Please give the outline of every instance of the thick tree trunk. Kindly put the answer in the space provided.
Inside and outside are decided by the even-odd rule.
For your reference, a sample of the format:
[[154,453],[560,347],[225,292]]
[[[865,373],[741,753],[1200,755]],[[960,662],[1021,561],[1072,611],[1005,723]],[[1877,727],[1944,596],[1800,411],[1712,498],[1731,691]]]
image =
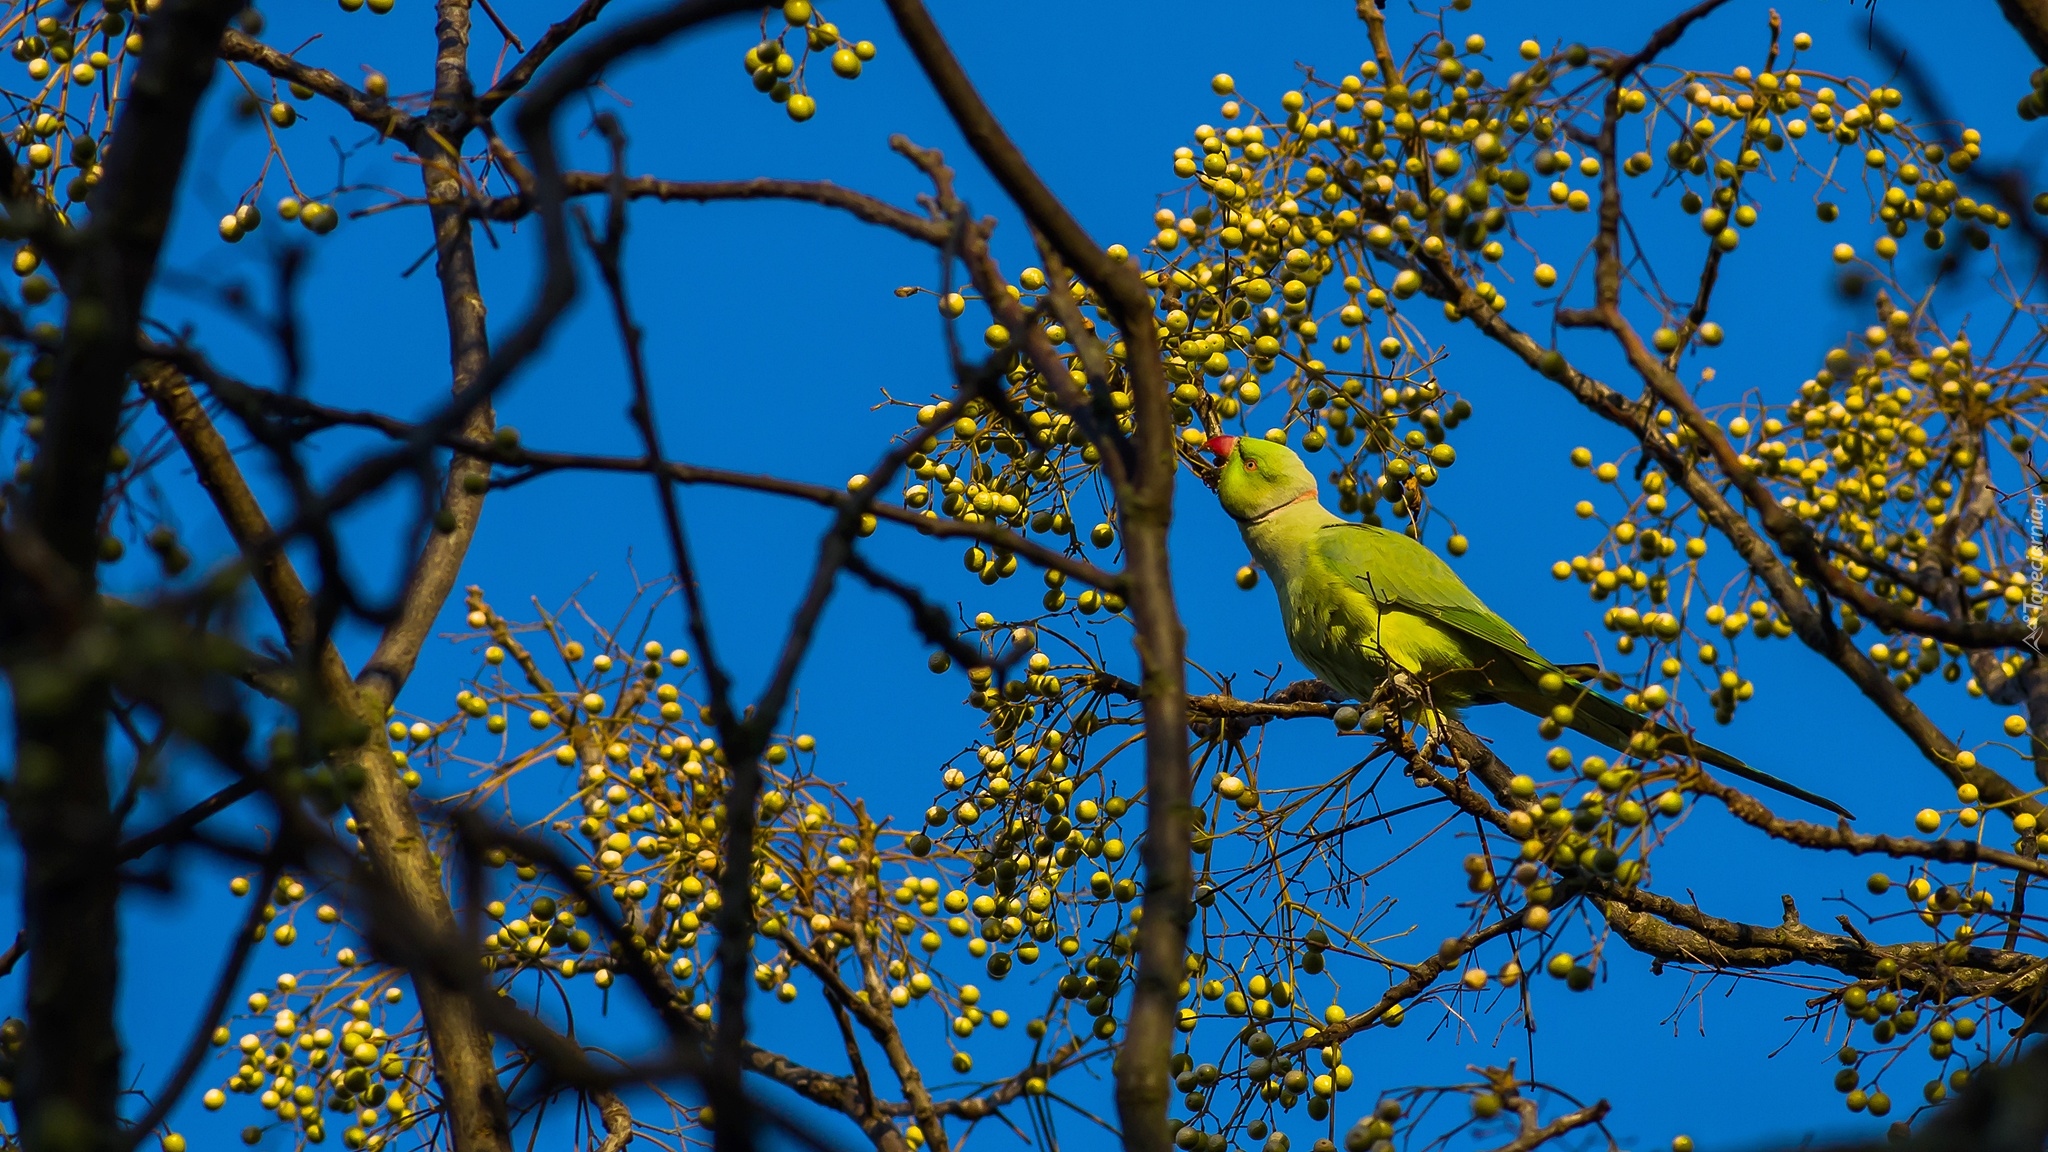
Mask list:
[[[428,930],[445,939],[455,939],[458,927],[438,863],[427,840],[398,767],[388,748],[375,736],[351,757],[362,770],[363,785],[350,802],[366,856],[388,895],[401,902],[399,922]],[[467,992],[435,979],[429,965],[419,965],[412,972],[431,1049],[433,1068],[446,1104],[449,1143],[454,1152],[504,1152],[511,1147],[505,1097],[496,1074],[492,1040]],[[364,702],[371,707],[379,694],[365,691]]]
[[[119,113],[103,179],[91,199],[89,221],[73,240],[58,272],[69,303],[67,323],[25,508],[11,526],[4,568],[7,618],[0,623],[14,699],[15,773],[9,809],[24,857],[23,919],[29,950],[26,1011],[28,1034],[15,1101],[22,1145],[31,1152],[104,1152],[121,1146],[121,1049],[114,1013],[119,973],[117,822],[110,807],[108,663],[117,659],[97,614],[99,548],[108,459],[117,439],[142,302],[153,276],[187,154],[192,120],[214,71],[213,47],[242,0],[187,0],[166,5],[152,20],[150,43]],[[25,206],[14,217],[29,222],[36,211]]]
[[[438,129],[418,141],[437,248],[437,268],[448,330],[453,395],[460,397],[474,386],[489,358],[485,313],[469,224],[462,211],[457,156],[473,100],[466,60],[469,34],[469,0],[443,0],[438,4],[436,82],[433,115]],[[460,455],[450,462],[438,522],[430,529],[412,569],[398,613],[359,676],[361,713],[373,733],[381,728],[385,712],[407,680],[431,628],[448,601],[480,516],[488,464]],[[402,903],[405,920],[454,939],[458,928],[442,870],[426,840],[409,791],[387,746],[374,736],[353,755],[366,783],[351,805],[370,865]],[[493,1039],[467,992],[414,971],[436,1074],[447,1106],[447,1123],[453,1152],[510,1152],[510,1133],[505,1094],[496,1074]],[[471,411],[462,429],[464,437],[487,441],[495,428],[491,407],[486,401]]]

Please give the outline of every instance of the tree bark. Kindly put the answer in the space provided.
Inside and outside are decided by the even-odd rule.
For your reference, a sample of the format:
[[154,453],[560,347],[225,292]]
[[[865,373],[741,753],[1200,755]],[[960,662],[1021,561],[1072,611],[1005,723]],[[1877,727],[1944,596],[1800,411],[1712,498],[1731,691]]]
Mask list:
[[2048,64],[2048,0],[1999,0],[2001,10],[2006,18],[2039,59]]
[[15,774],[9,809],[24,857],[23,918],[29,950],[26,1002],[28,1034],[15,1101],[23,1147],[32,1152],[101,1152],[121,1147],[121,1045],[114,1015],[119,975],[117,819],[110,807],[110,671],[119,657],[97,615],[98,569],[109,456],[116,445],[142,303],[153,277],[187,155],[193,118],[214,71],[213,47],[242,0],[190,0],[167,5],[153,20],[149,44],[119,115],[103,178],[89,202],[89,220],[65,253],[68,316],[42,437],[29,482],[25,512],[11,525],[6,553],[4,638],[14,706]]
[[[488,478],[489,466],[460,454],[450,461],[437,523],[430,526],[408,578],[398,612],[358,677],[357,710],[372,736],[351,755],[365,783],[350,803],[370,866],[404,904],[407,920],[452,938],[459,930],[440,865],[430,848],[399,766],[378,732],[452,591],[481,513],[484,493],[469,490],[473,477]],[[467,66],[469,0],[439,0],[437,30],[436,85],[431,115],[436,131],[421,133],[418,144],[437,251],[437,268],[449,338],[452,391],[458,398],[474,386],[489,357],[487,330],[470,226],[460,206],[459,153],[473,97]],[[466,992],[416,970],[415,978],[437,1078],[446,1102],[449,1139],[454,1152],[510,1152],[510,1129],[504,1090],[496,1074],[493,1038]],[[466,440],[489,440],[495,428],[491,405],[483,402],[470,412],[461,431]]]

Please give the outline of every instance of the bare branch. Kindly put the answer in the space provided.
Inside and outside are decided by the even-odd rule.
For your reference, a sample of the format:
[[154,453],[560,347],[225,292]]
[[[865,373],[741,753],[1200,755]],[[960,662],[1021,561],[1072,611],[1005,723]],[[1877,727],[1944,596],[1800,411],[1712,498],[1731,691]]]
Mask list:
[[352,680],[339,654],[323,631],[311,596],[288,555],[274,537],[268,519],[229,447],[181,374],[165,361],[154,361],[140,373],[141,387],[175,437],[248,566],[290,649],[316,671],[324,691],[333,697],[348,692]]
[[1599,1123],[1610,1111],[1610,1105],[1603,1100],[1583,1108],[1564,1114],[1541,1126],[1521,1132],[1511,1141],[1494,1149],[1493,1152],[1530,1152],[1553,1140],[1584,1127]]
[[[937,246],[946,243],[950,231],[944,223],[920,216],[832,182],[779,179],[766,177],[727,181],[678,181],[639,176],[624,180],[621,193],[630,200],[649,199],[665,202],[708,202],[762,200],[787,200],[805,202],[843,210],[860,220],[896,231],[911,239]],[[476,202],[469,210],[478,217],[496,221],[524,219],[536,209],[531,197],[522,193]],[[612,194],[612,179],[608,174],[576,171],[563,174],[563,194],[569,196]]]
[[543,64],[579,31],[595,21],[611,0],[583,0],[568,16],[552,25],[521,59],[476,100],[476,114],[479,119],[488,119],[504,103],[523,89]]
[[150,831],[123,841],[116,848],[116,856],[123,861],[134,860],[160,847],[181,842],[202,823],[258,791],[261,786],[252,778],[243,778],[230,783],[197,804]]
[[[976,540],[1104,591],[1123,592],[1125,577],[1105,572],[1079,557],[1067,555],[988,521],[968,523],[877,501],[868,508],[869,514],[935,538]],[[157,344],[145,345],[148,355],[175,363],[203,384],[246,403],[265,405],[289,416],[321,424],[369,428],[398,440],[416,440],[428,434],[423,426],[375,413],[336,409],[258,389],[220,373],[191,350]],[[487,462],[522,469],[521,474],[494,482],[499,487],[558,471],[590,471],[645,475],[650,469],[645,458],[552,452],[492,441],[474,440],[448,431],[433,442]],[[664,460],[654,467],[676,484],[726,487],[789,497],[837,510],[854,499],[842,488]]]
[[237,30],[229,29],[222,34],[219,50],[221,58],[232,63],[247,63],[279,80],[309,88],[344,110],[356,121],[376,129],[384,135],[410,144],[418,133],[418,124],[411,116],[379,97],[373,97],[349,84],[331,72],[309,66]]
[[590,1094],[598,1110],[606,1136],[596,1147],[594,1152],[621,1152],[632,1141],[634,1133],[632,1115],[626,1106],[611,1089],[600,1089]]

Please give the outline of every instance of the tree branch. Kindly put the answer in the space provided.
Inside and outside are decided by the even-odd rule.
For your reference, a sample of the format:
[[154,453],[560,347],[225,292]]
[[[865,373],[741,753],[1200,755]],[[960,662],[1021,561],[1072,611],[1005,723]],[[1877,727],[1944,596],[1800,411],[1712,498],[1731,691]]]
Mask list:
[[2048,63],[2048,0],[1999,0],[2000,11],[2042,63]]
[[139,376],[141,389],[174,435],[248,567],[288,646],[315,674],[329,699],[342,699],[351,692],[351,678],[345,664],[318,621],[313,600],[286,551],[275,540],[269,520],[234,457],[234,453],[195,396],[183,374],[164,360],[147,363]]
[[[610,174],[574,170],[563,175],[563,195],[623,194],[627,199],[706,203],[723,201],[786,200],[805,202],[843,210],[860,220],[896,231],[911,239],[936,246],[945,245],[951,230],[942,222],[920,216],[830,181],[806,181],[764,177],[725,181],[680,181],[641,176],[625,179],[620,193],[614,193]],[[475,217],[496,221],[520,220],[536,211],[533,197],[522,192],[473,202],[468,209]]]
[[[936,539],[974,539],[1104,591],[1122,593],[1126,579],[986,521],[968,523],[877,501],[867,509],[879,519],[902,525]],[[425,436],[426,428],[378,413],[335,409],[258,388],[222,375],[189,350],[150,343],[147,354],[176,363],[204,385],[232,394],[239,403],[260,404],[291,417],[321,425],[369,428],[402,442]],[[612,456],[551,452],[491,441],[474,440],[449,431],[432,442],[490,463],[522,469],[522,473],[493,483],[501,488],[556,471],[591,471],[646,475],[650,467],[644,456]],[[653,467],[675,483],[709,485],[786,496],[836,510],[854,498],[842,488],[665,460]]]
[[476,115],[479,120],[488,119],[503,104],[523,89],[543,64],[579,31],[594,22],[611,0],[583,0],[568,16],[552,25],[530,49],[476,101]]
[[1175,1134],[1166,1114],[1171,1086],[1168,1065],[1174,1038],[1192,902],[1190,799],[1185,701],[1185,633],[1174,602],[1166,542],[1178,465],[1175,423],[1153,323],[1155,304],[1133,264],[1113,261],[1035,173],[982,100],[919,0],[887,0],[896,25],[971,146],[1034,228],[1075,273],[1104,300],[1127,345],[1124,362],[1133,394],[1135,462],[1129,483],[1117,486],[1117,504],[1123,522],[1131,616],[1137,633],[1146,735],[1147,831],[1143,847],[1146,878],[1137,975],[1116,1088],[1123,1138],[1136,1152],[1168,1152]]
[[345,111],[356,121],[376,129],[384,135],[411,145],[418,134],[418,121],[380,97],[373,97],[349,84],[331,72],[307,65],[237,30],[229,29],[223,33],[219,47],[220,58],[233,63],[246,63],[279,80],[309,88]]
[[2041,816],[2042,801],[1978,762],[1966,767],[1959,763],[1959,748],[1939,727],[1808,598],[1799,581],[1767,540],[1725,496],[1711,473],[1699,467],[1655,426],[1648,416],[1611,387],[1581,372],[1553,350],[1544,348],[1477,297],[1445,260],[1434,265],[1435,276],[1425,278],[1425,287],[1436,297],[1453,301],[1486,336],[1562,387],[1588,409],[1627,431],[1675,482],[1764,584],[1804,644],[1836,665],[1922,752],[1932,764],[1955,784],[1974,783],[1987,804]]
[[1530,1152],[1551,1141],[1578,1129],[1599,1123],[1610,1112],[1610,1105],[1604,1100],[1560,1116],[1539,1127],[1526,1128],[1508,1143],[1498,1147],[1492,1152]]
[[194,118],[215,71],[214,46],[241,0],[167,0],[152,16],[147,44],[114,120],[102,177],[87,199],[88,218],[65,246],[67,308],[45,415],[23,498],[10,511],[0,590],[6,604],[0,650],[9,677],[15,753],[8,808],[22,854],[22,925],[29,934],[25,1040],[15,1100],[19,1139],[27,1152],[104,1152],[121,1147],[121,1040],[111,991],[119,986],[121,884],[108,764],[112,669],[79,659],[82,645],[105,646],[98,581],[111,453],[118,442],[142,303],[152,283],[187,161]]
[[165,823],[147,832],[121,842],[115,850],[116,857],[123,862],[138,858],[162,846],[182,841],[201,824],[259,790],[261,785],[253,778],[244,778],[234,781]]

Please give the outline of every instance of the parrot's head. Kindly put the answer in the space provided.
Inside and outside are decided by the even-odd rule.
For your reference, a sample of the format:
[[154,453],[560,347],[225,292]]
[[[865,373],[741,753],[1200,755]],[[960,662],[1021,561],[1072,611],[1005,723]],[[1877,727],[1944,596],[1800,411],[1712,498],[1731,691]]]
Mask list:
[[1220,436],[1210,439],[1207,446],[1218,462],[1215,486],[1221,504],[1226,513],[1241,522],[1255,520],[1282,507],[1316,497],[1317,482],[1298,456],[1284,445],[1259,438]]

